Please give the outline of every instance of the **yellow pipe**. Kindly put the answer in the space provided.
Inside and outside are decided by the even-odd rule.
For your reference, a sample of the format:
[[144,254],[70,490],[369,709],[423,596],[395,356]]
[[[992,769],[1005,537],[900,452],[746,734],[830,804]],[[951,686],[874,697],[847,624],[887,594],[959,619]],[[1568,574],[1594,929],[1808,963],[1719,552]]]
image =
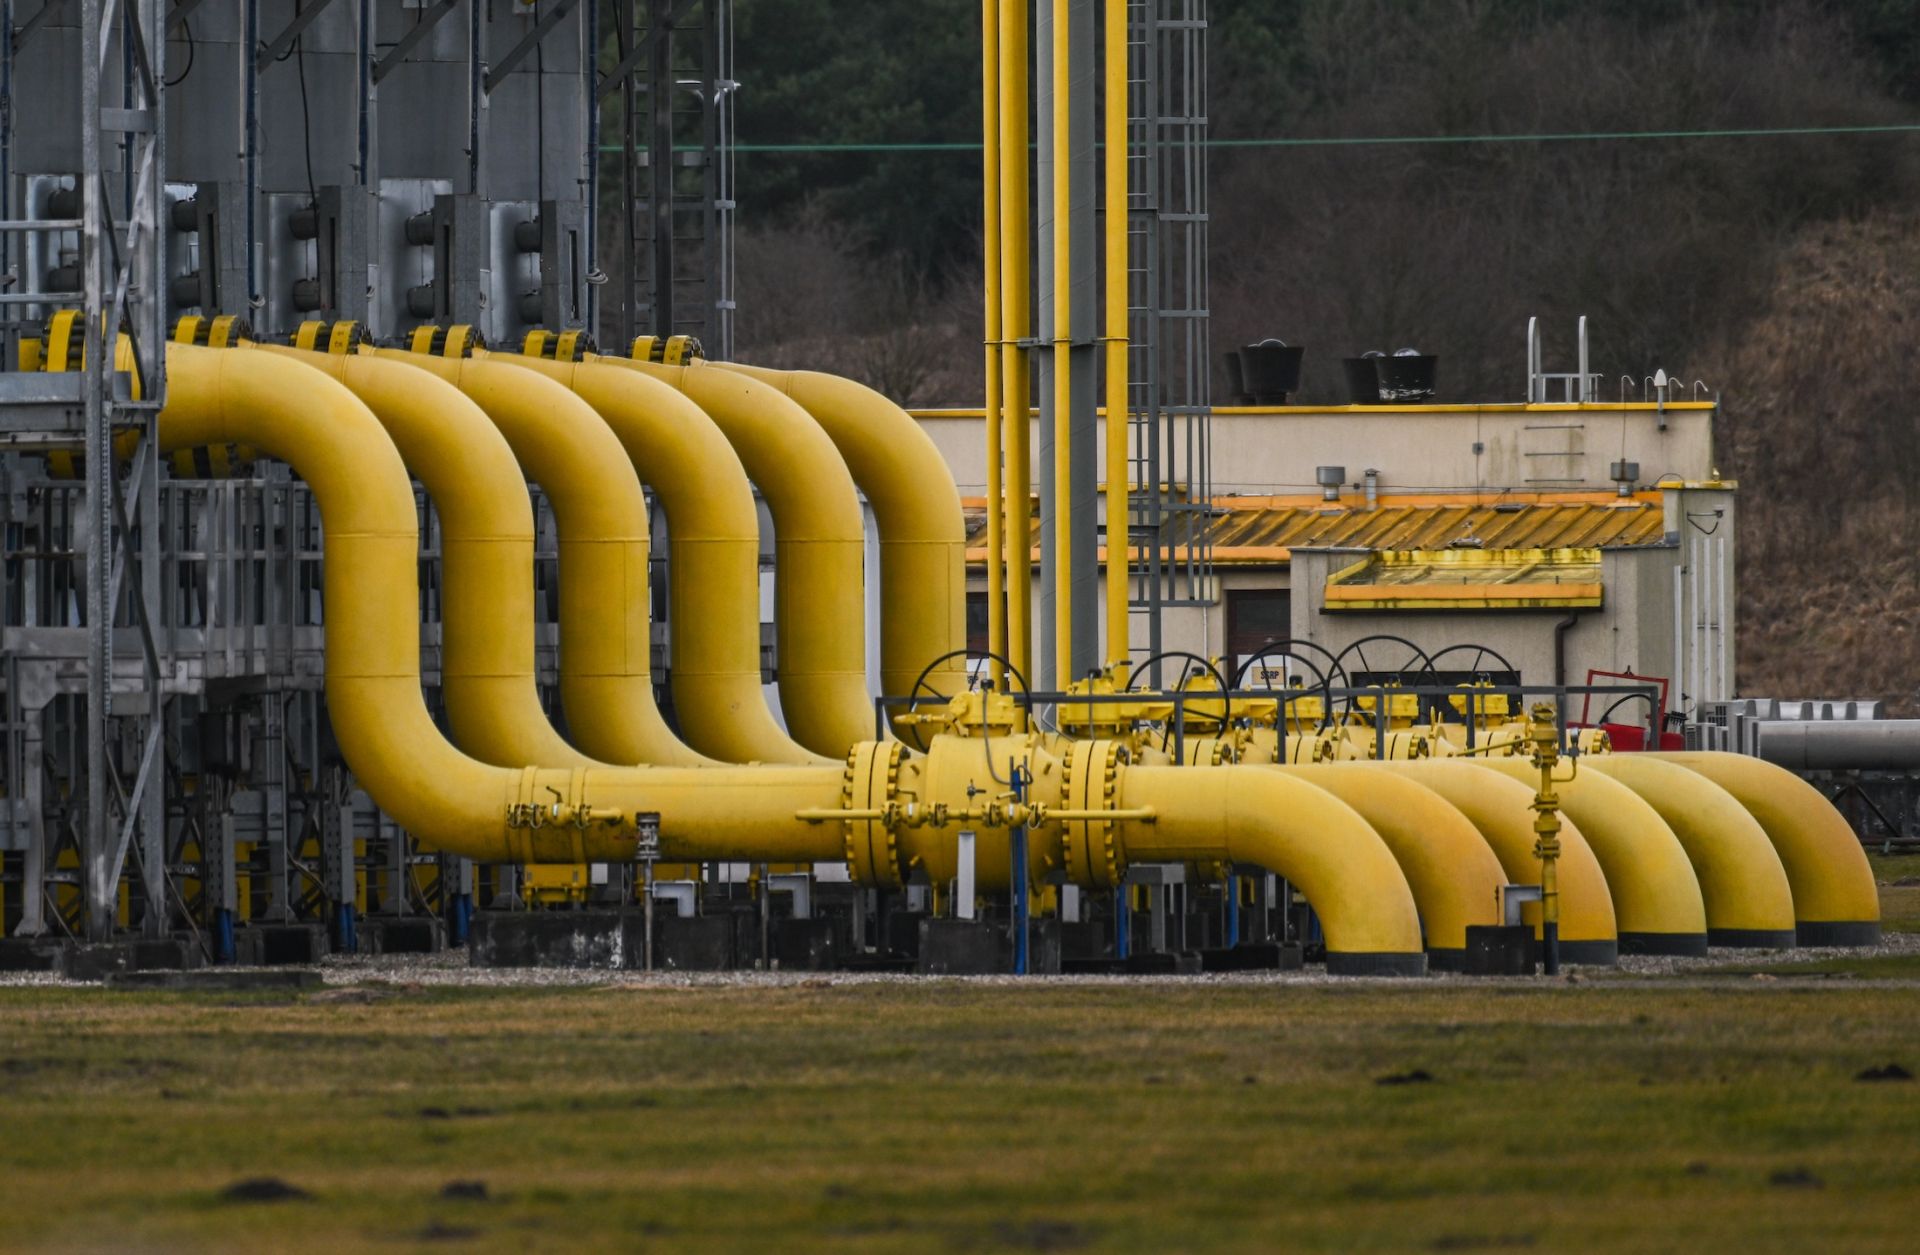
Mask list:
[[1648,753],[1591,755],[1581,758],[1581,775],[1592,773],[1619,781],[1651,805],[1680,841],[1701,889],[1710,945],[1769,948],[1791,947],[1794,943],[1794,902],[1782,863],[1761,827],[1729,793],[1676,765]]
[[1508,878],[1489,845],[1468,819],[1431,789],[1399,773],[1374,769],[1360,763],[1279,768],[1328,792],[1358,813],[1386,844],[1407,880],[1421,920],[1430,964],[1437,969],[1458,969],[1464,961],[1468,926],[1501,924],[1497,894]]
[[1051,127],[1052,205],[1053,515],[1052,550],[1044,556],[1053,583],[1056,678],[1062,689],[1076,677],[1073,656],[1073,529],[1071,455],[1073,447],[1071,354],[1073,333],[1071,127],[1070,0],[1051,0]]
[[[766,383],[800,405],[827,434],[873,510],[878,536],[879,557],[881,682],[885,694],[905,696],[933,660],[966,649],[965,524],[951,470],[930,437],[905,411],[873,389],[842,377],[810,371],[781,371],[727,363],[712,364]],[[937,694],[951,696],[967,689],[968,674],[963,657],[955,656],[933,669],[925,679]],[[924,748],[919,731],[896,725],[896,734],[916,748]]]
[[[984,214],[983,229],[984,343],[985,347],[984,416],[986,451],[988,651],[1006,657],[1007,627],[1005,596],[1005,482],[1002,463],[1002,332],[1003,310],[1000,204],[1000,99],[999,0],[982,0],[983,75],[982,89]],[[1004,666],[995,658],[992,674],[1001,687],[1006,683]]]
[[674,367],[610,357],[590,358],[671,383],[694,401],[721,429],[768,505],[773,521],[776,554],[775,619],[778,681],[783,717],[791,737],[813,752],[842,759],[854,744],[874,736],[874,714],[865,679],[864,526],[854,481],[832,442],[805,410],[765,384],[741,374],[700,364]]
[[1718,752],[1689,752],[1658,755],[1725,788],[1756,820],[1774,846],[1791,887],[1798,943],[1807,946],[1861,946],[1877,944],[1881,936],[1878,888],[1858,838],[1833,806],[1813,787],[1782,767],[1743,755]]
[[690,766],[711,763],[677,740],[656,707],[650,675],[649,522],[641,486],[618,440],[591,406],[557,383],[489,357],[450,358],[379,349],[376,355],[410,363],[456,384],[500,429],[528,476],[543,487],[554,510],[559,535],[561,695],[571,736],[581,749],[603,762]]
[[840,768],[505,768],[485,765],[458,752],[438,731],[424,704],[420,681],[417,580],[418,534],[412,487],[400,456],[376,419],[346,388],[312,367],[270,354],[169,345],[168,403],[159,420],[163,451],[222,442],[246,443],[290,462],[315,493],[325,526],[326,694],[331,725],[349,767],[376,804],[422,844],[488,862],[629,861],[633,855],[637,814],[658,813],[663,858],[697,862],[723,856],[743,861],[810,862],[844,857],[844,837],[834,826],[810,825],[796,818],[797,810],[841,804],[846,775]]
[[1121,769],[1116,789],[1119,809],[1154,811],[1153,821],[1125,820],[1115,824],[1127,862],[1247,862],[1282,875],[1301,890],[1319,915],[1327,941],[1330,974],[1421,974],[1426,967],[1415,900],[1406,876],[1383,840],[1363,818],[1333,794],[1287,772],[1265,768],[1132,766]]
[[[1542,874],[1532,823],[1534,788],[1496,777],[1465,761],[1431,760],[1362,766],[1365,770],[1402,774],[1434,790],[1479,830],[1513,884],[1539,885]],[[1597,859],[1576,824],[1562,826],[1557,870],[1560,907],[1560,956],[1569,963],[1612,964],[1618,955],[1616,918],[1608,885]],[[1539,904],[1527,904],[1522,915],[1538,930]]]
[[1006,514],[1003,530],[1007,547],[1008,657],[1023,674],[1032,677],[1032,557],[1031,390],[1028,361],[1020,344],[1031,336],[1029,125],[1029,0],[1000,0],[1000,177],[1002,290],[1004,298],[1002,370]]
[[642,482],[650,488],[667,517],[669,556],[670,681],[679,731],[696,750],[721,761],[799,764],[824,762],[787,736],[773,717],[761,682],[759,620],[759,531],[752,490],[738,456],[714,422],[687,396],[661,381],[610,366],[602,359],[573,363],[502,354],[494,357],[557,381],[593,408],[614,432]]
[[425,485],[440,520],[442,566],[441,690],[454,736],[461,749],[484,762],[510,767],[531,762],[557,767],[600,766],[556,733],[542,706],[534,669],[534,520],[523,473],[501,433],[459,389],[412,364],[366,356],[318,353],[279,346],[259,346],[259,351],[289,357],[342,383],[379,419],[412,474]]
[[[1708,945],[1706,909],[1697,877],[1677,836],[1649,803],[1616,779],[1587,769],[1595,757],[1584,757],[1572,780],[1554,779],[1563,814],[1576,825],[1600,863],[1616,912],[1620,948],[1623,953],[1705,955]],[[1524,759],[1474,757],[1461,759],[1529,785],[1537,782],[1538,771]]]
[[1105,221],[1106,379],[1105,414],[1107,553],[1107,661],[1120,662],[1129,658],[1129,470],[1128,447],[1129,411],[1129,214],[1128,169],[1130,152],[1128,130],[1128,0],[1107,0],[1105,7]]

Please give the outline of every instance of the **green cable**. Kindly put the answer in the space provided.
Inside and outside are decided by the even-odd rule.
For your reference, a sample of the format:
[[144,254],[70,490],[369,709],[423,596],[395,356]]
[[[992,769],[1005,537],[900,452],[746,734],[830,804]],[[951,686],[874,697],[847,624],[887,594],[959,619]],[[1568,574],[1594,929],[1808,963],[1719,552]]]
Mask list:
[[[1218,149],[1331,147],[1709,139],[1874,135],[1920,133],[1920,123],[1846,126],[1632,131],[1562,132],[1507,134],[1348,137],[1306,137],[1206,138],[1203,146]],[[770,143],[743,142],[732,145],[733,154],[784,154],[793,155],[852,153],[980,152],[980,142],[902,142]],[[610,153],[625,151],[621,144],[604,144],[600,151]],[[676,151],[701,151],[701,146],[680,146]]]

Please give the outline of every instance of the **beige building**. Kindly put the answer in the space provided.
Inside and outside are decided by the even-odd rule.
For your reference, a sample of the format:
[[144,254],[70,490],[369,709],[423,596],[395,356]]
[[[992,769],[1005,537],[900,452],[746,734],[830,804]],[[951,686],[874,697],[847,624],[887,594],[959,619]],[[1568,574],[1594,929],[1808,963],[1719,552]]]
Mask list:
[[[1213,512],[1198,541],[1210,571],[1195,604],[1164,609],[1162,646],[1245,664],[1274,638],[1310,642],[1336,654],[1371,637],[1404,637],[1361,644],[1347,662],[1348,675],[1384,677],[1432,664],[1446,681],[1482,674],[1534,684],[1584,684],[1592,671],[1674,679],[1674,706],[1729,697],[1733,691],[1734,485],[1717,480],[1710,403],[1646,404],[1231,408],[1216,410],[1212,428]],[[917,414],[953,468],[970,512],[970,626],[985,643],[984,434],[978,410]],[[1145,655],[1145,620],[1136,611],[1132,657]]]

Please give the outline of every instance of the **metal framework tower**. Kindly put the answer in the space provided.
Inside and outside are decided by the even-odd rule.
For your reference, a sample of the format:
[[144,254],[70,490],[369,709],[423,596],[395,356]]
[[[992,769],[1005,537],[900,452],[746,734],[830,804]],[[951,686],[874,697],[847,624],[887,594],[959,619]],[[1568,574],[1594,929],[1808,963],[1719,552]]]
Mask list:
[[626,335],[695,335],[713,357],[731,357],[733,320],[734,93],[732,0],[623,0],[614,11],[619,61],[600,83],[603,96],[617,87],[622,96],[623,212],[627,250]]
[[1146,617],[1146,648],[1156,656],[1164,647],[1162,620],[1165,608],[1212,603],[1212,567],[1207,524],[1211,516],[1210,359],[1209,309],[1206,0],[1138,0],[1130,5],[1129,59],[1132,96],[1129,189],[1132,212],[1130,260],[1132,480],[1136,486],[1130,523],[1134,547],[1146,553],[1133,572],[1133,611]]

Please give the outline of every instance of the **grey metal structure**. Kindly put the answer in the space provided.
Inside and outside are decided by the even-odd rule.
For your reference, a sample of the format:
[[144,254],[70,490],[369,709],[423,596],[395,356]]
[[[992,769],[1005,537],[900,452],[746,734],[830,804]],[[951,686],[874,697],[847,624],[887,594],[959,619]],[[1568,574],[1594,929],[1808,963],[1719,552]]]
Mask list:
[[[1157,657],[1164,647],[1162,613],[1166,607],[1211,604],[1212,566],[1206,527],[1212,496],[1208,233],[1207,0],[1135,0],[1129,6],[1130,150],[1129,154],[1131,475],[1135,489],[1129,528],[1133,548],[1147,551],[1133,573],[1131,607],[1146,618],[1145,649]],[[1147,680],[1160,684],[1157,662]]]
[[[334,946],[355,946],[357,919],[464,913],[477,895],[516,901],[513,879],[419,852],[358,792],[332,744],[324,708],[319,518],[306,488],[279,465],[249,464],[239,449],[159,452],[154,422],[165,395],[163,347],[181,315],[180,339],[284,338],[304,322],[354,322],[389,343],[421,326],[463,322],[510,348],[532,327],[594,329],[601,275],[591,210],[598,185],[596,0],[0,0],[12,37],[0,40],[0,261],[0,571],[0,935],[185,937],[206,958],[241,957],[331,931]],[[539,679],[554,686],[556,539],[550,509],[536,492]],[[431,701],[438,682],[438,525],[422,498],[422,663]]]
[[622,204],[626,273],[619,333],[623,341],[638,335],[697,337],[712,357],[730,358],[733,346],[734,93],[732,0],[616,0],[613,6],[617,63],[598,83],[603,101],[618,90],[621,104]]

